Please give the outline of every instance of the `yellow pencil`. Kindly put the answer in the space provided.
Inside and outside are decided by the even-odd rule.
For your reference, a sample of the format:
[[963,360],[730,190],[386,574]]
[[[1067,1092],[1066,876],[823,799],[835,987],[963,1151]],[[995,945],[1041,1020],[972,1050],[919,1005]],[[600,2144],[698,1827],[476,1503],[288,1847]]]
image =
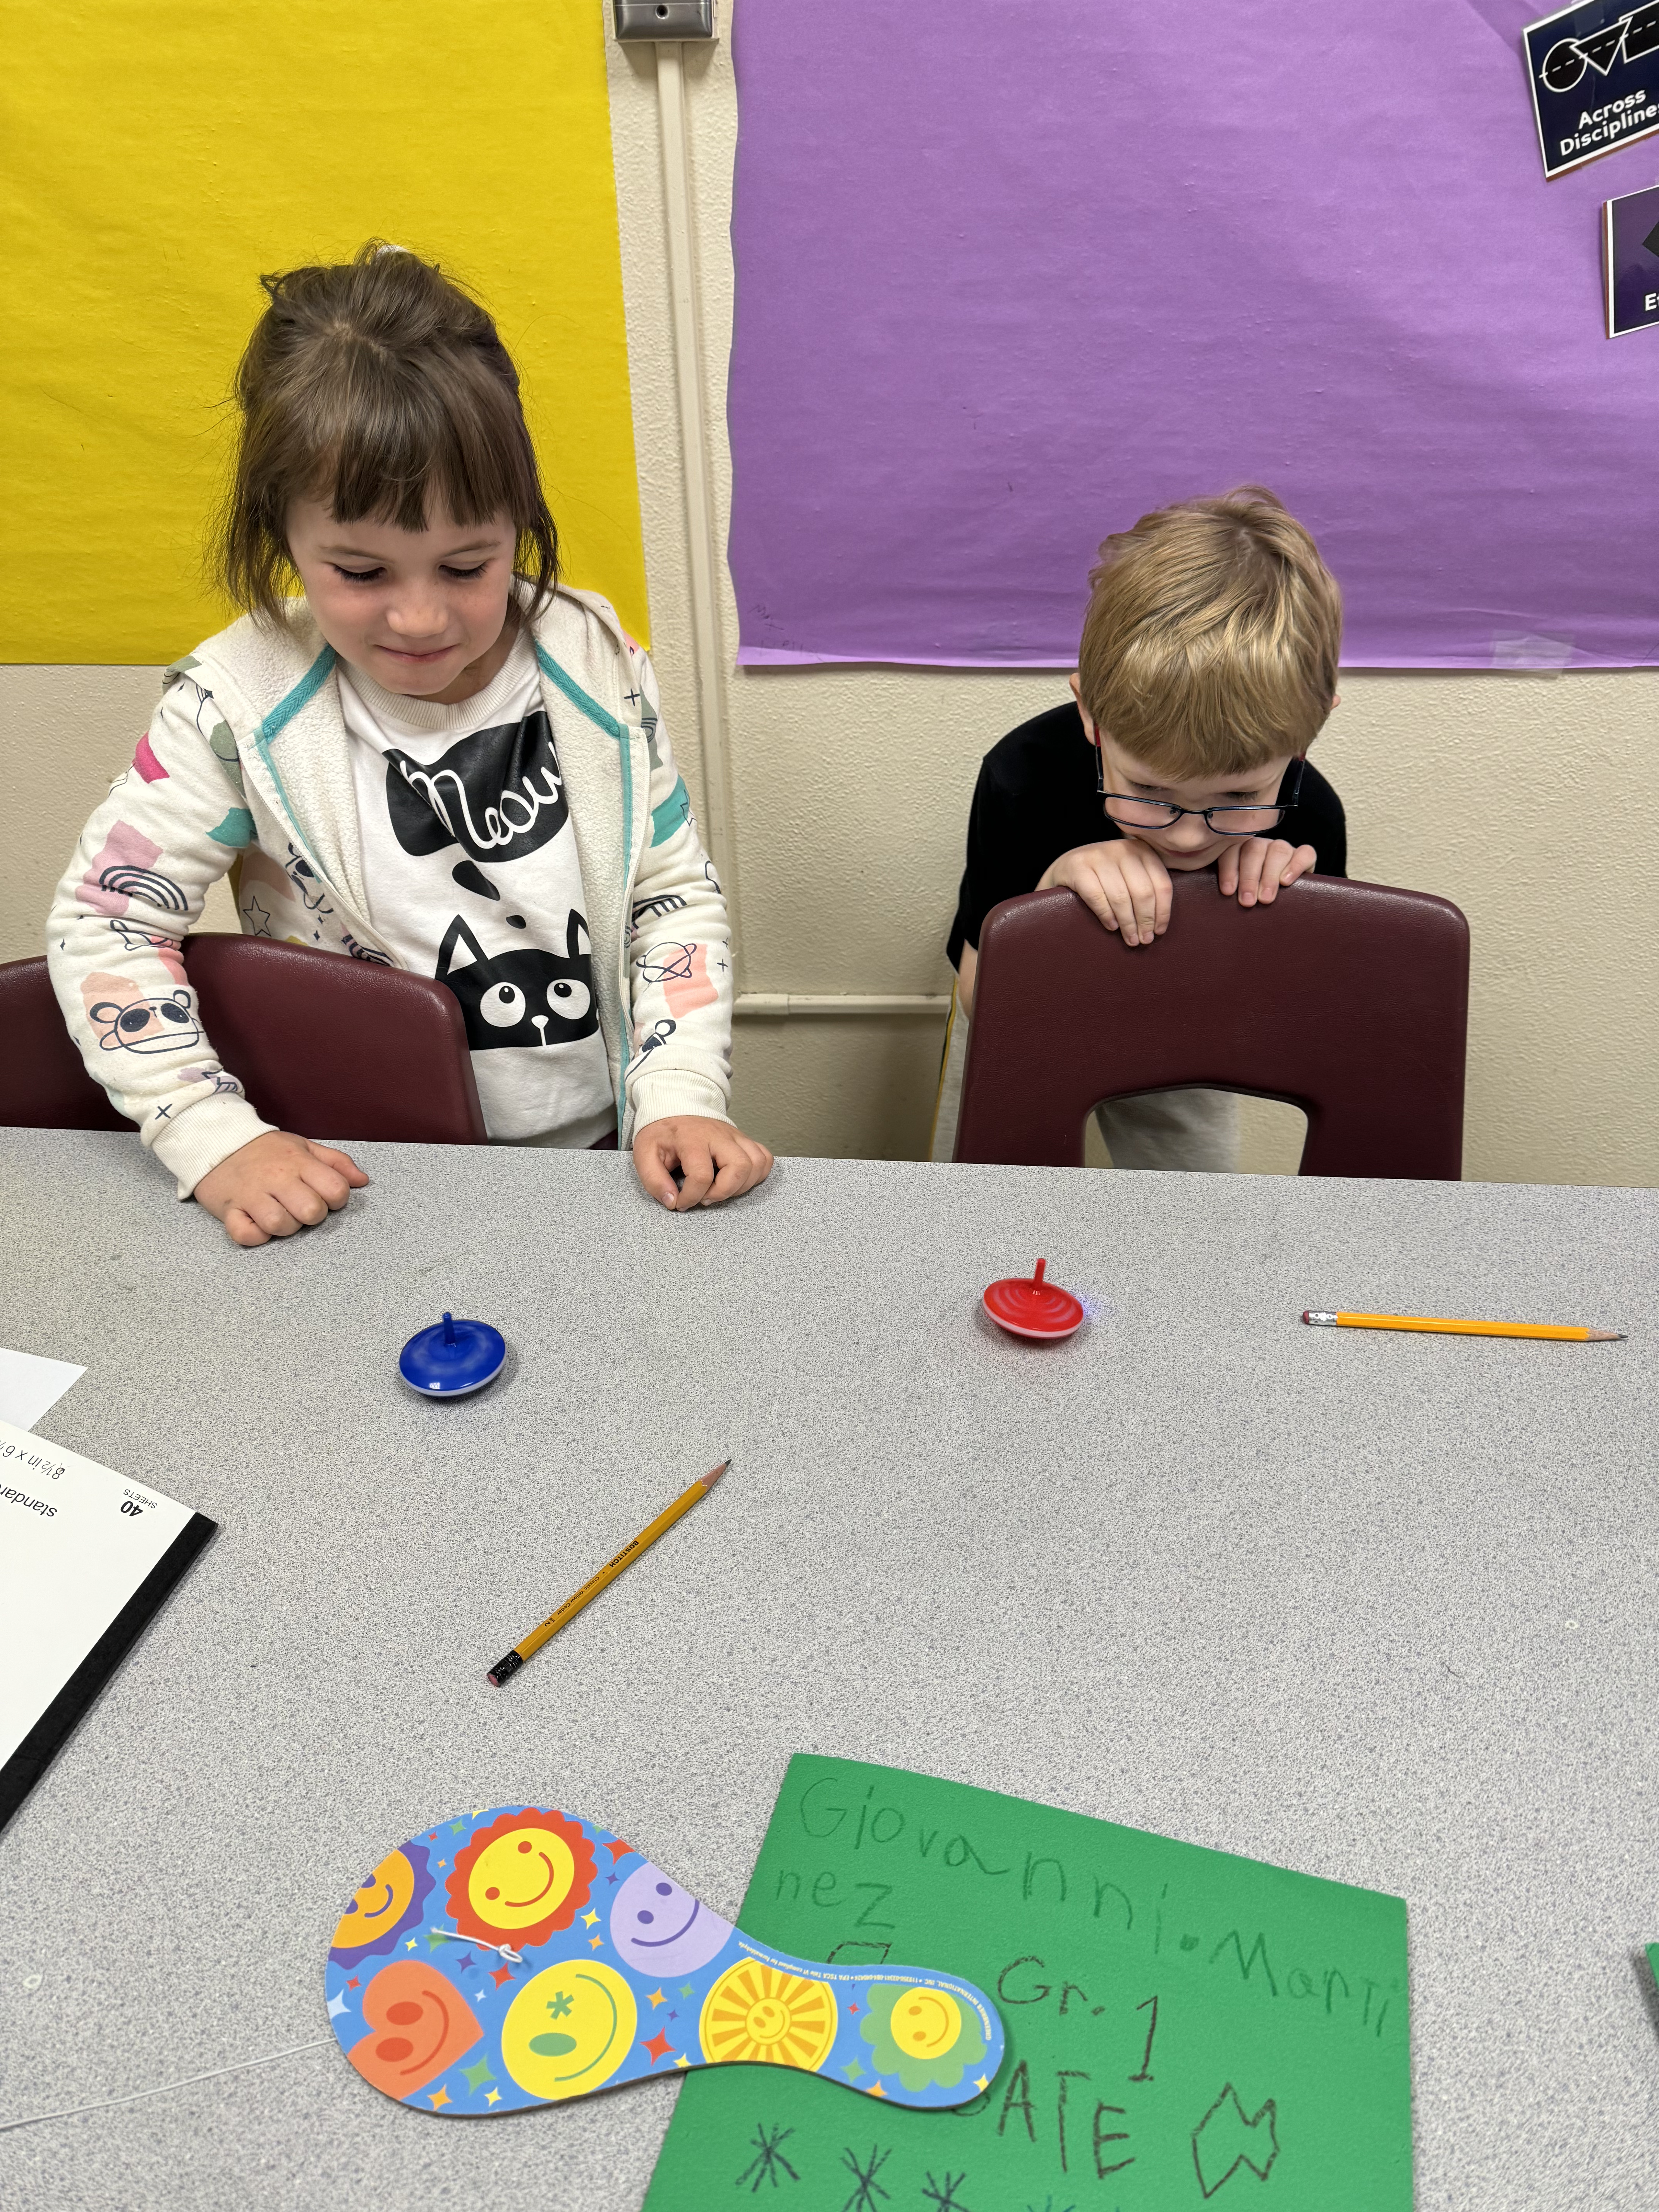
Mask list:
[[488,1671],[488,1680],[501,1686],[547,1641],[579,1614],[585,1607],[710,1491],[731,1465],[729,1458],[696,1482],[585,1583],[573,1596],[527,1635]]
[[1575,1325],[1494,1322],[1480,1321],[1308,1310],[1301,1317],[1309,1325],[1580,1341],[1623,1341],[1623,1333],[1589,1328]]

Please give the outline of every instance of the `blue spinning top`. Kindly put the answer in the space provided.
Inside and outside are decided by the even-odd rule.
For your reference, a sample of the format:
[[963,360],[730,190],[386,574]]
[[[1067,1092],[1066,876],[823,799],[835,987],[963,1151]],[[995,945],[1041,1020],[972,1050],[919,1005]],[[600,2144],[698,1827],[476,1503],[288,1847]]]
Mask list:
[[418,1332],[405,1343],[399,1358],[399,1370],[405,1382],[424,1396],[453,1397],[477,1392],[492,1381],[503,1367],[506,1352],[505,1340],[498,1330],[485,1323],[455,1318],[446,1311],[441,1323]]

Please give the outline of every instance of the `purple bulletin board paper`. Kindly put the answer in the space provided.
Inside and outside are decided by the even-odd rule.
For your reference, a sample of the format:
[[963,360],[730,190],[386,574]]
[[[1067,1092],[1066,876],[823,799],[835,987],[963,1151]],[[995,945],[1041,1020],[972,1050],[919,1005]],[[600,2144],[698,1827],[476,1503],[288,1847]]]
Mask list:
[[729,399],[735,486],[730,551],[746,665],[852,660],[999,666],[1071,666],[1097,544],[1156,505],[1250,481],[1267,483],[1312,530],[1346,592],[1349,665],[1441,667],[1650,665],[1659,659],[1659,533],[1653,356],[1607,341],[1600,268],[1601,202],[1652,181],[1659,155],[1639,144],[1550,183],[1542,179],[1520,40],[1532,0],[1395,0],[1384,9],[1310,13],[1299,0],[1231,0],[1164,9],[1101,0],[1061,10],[959,0],[946,13],[848,0],[830,17],[805,0],[765,0],[737,21],[740,127],[733,222],[738,301]]

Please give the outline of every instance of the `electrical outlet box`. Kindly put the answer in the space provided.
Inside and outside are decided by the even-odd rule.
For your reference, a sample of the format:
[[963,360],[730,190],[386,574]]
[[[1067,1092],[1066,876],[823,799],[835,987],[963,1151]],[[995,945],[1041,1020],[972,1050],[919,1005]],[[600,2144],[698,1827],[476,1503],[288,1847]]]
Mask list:
[[616,35],[619,42],[713,40],[718,36],[715,21],[715,0],[613,0]]

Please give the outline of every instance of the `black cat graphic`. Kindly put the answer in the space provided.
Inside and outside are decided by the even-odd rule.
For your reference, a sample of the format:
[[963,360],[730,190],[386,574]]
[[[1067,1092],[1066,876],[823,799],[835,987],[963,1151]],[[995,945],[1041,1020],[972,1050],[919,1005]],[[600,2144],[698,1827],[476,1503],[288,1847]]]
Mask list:
[[389,821],[404,851],[422,856],[458,843],[472,860],[511,861],[535,851],[556,835],[568,819],[568,810],[546,711],[538,707],[517,723],[480,730],[459,739],[432,763],[422,764],[397,748],[385,754]]
[[562,957],[532,945],[518,945],[489,957],[462,916],[454,917],[440,946],[436,978],[453,993],[462,1006],[470,1048],[473,1052],[506,1047],[540,1047],[571,1043],[598,1030],[591,951],[585,919],[573,908],[568,918],[566,955]]

